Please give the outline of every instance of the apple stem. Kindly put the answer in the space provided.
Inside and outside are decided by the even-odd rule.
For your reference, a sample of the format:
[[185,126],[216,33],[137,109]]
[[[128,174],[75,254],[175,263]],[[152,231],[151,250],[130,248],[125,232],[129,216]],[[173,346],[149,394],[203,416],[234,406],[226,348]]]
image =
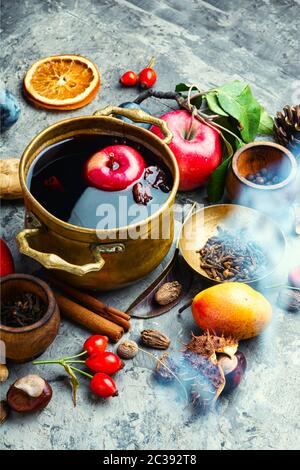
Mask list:
[[185,138],[185,139],[189,141],[191,136],[193,125],[195,117],[196,112],[197,114],[197,109],[195,108],[193,108],[193,110],[191,114],[191,117],[190,126]]
[[109,156],[109,165],[108,163],[109,168],[113,169],[114,167],[115,160],[114,155],[112,152]]

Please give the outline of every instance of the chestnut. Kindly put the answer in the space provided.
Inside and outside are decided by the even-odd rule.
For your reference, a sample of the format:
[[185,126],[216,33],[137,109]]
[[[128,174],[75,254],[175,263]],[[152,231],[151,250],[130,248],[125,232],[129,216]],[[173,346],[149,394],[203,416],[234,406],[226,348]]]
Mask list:
[[229,356],[223,355],[218,359],[218,363],[223,370],[225,377],[225,386],[222,393],[228,393],[235,389],[239,384],[245,372],[247,364],[246,359],[244,355],[241,351],[237,351],[237,352],[231,359]]
[[14,411],[22,413],[28,413],[41,410],[47,406],[52,397],[52,389],[49,383],[37,375],[31,374],[15,381],[10,387],[7,394],[7,400],[8,404]]

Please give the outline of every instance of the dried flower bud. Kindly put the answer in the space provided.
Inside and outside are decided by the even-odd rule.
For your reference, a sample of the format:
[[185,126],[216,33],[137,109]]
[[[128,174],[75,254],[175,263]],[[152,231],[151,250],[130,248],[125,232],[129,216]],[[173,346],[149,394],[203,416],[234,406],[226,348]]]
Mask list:
[[9,376],[9,372],[7,366],[4,364],[0,364],[0,381],[1,383],[7,380],[8,376]]
[[124,359],[131,359],[137,355],[138,351],[138,346],[136,342],[131,340],[127,340],[123,342],[118,346],[117,352],[120,357]]
[[4,400],[3,399],[0,403],[0,425],[5,422],[9,414],[10,410],[10,409],[6,401]]
[[167,335],[158,330],[153,330],[150,329],[142,331],[141,335],[141,339],[143,343],[147,346],[157,349],[166,349],[168,348],[170,344],[170,340]]
[[155,295],[155,299],[158,304],[163,305],[167,305],[172,302],[176,300],[179,296],[181,292],[182,288],[181,284],[177,281],[172,281],[174,282],[168,282],[162,285],[157,291]]

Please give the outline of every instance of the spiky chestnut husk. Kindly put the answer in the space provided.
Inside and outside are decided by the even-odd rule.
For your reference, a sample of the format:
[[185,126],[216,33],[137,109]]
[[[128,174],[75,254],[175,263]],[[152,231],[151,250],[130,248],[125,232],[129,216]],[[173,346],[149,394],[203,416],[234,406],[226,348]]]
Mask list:
[[188,350],[206,357],[211,358],[216,362],[216,354],[224,354],[232,358],[235,354],[238,348],[238,343],[235,339],[216,336],[211,334],[207,331],[206,333],[200,336],[195,336],[192,332],[192,338],[186,346]]
[[190,371],[186,371],[189,372],[196,373],[196,375],[192,374],[190,378],[192,382],[191,391],[191,397],[193,406],[199,411],[207,411],[217,399],[224,389],[225,383],[225,377],[222,369],[215,360],[210,357],[206,357],[197,353],[191,351],[187,349],[187,350],[183,352],[183,357],[190,367]]

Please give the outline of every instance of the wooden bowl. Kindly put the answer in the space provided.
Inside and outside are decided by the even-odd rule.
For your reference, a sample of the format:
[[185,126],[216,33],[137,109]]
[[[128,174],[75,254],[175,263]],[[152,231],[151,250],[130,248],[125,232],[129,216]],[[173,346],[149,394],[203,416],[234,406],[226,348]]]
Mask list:
[[246,282],[248,284],[256,284],[270,275],[280,264],[283,258],[285,251],[286,243],[284,235],[281,230],[273,220],[262,213],[253,209],[242,206],[230,204],[222,204],[204,207],[190,216],[183,225],[179,242],[179,248],[183,257],[190,267],[197,273],[207,282],[211,284],[217,284],[227,281],[217,281],[209,277],[205,270],[200,267],[200,256],[199,251],[206,243],[208,239],[215,235],[218,226],[233,231],[245,228],[249,231],[249,239],[254,240],[262,246],[265,247],[271,246],[270,254],[266,249],[268,257],[268,265],[263,276],[259,278],[253,278]]
[[11,327],[0,324],[0,338],[5,344],[7,358],[16,362],[26,362],[35,358],[44,352],[53,341],[57,335],[60,324],[60,314],[53,292],[45,282],[31,275],[19,274],[12,274],[2,278],[0,282],[1,288],[1,301],[3,302],[9,298],[13,298],[14,293],[32,293],[39,297],[47,307],[45,314],[39,321],[31,325],[20,327]]
[[[229,199],[234,202],[247,206],[257,208],[271,214],[277,212],[295,199],[298,190],[297,179],[297,161],[291,152],[281,145],[271,142],[258,141],[246,145],[237,150],[233,157],[232,162],[228,171],[226,183],[226,192]],[[263,168],[271,168],[275,168],[276,174],[279,180],[278,184],[266,185],[260,185],[248,180],[247,175],[257,173]]]

